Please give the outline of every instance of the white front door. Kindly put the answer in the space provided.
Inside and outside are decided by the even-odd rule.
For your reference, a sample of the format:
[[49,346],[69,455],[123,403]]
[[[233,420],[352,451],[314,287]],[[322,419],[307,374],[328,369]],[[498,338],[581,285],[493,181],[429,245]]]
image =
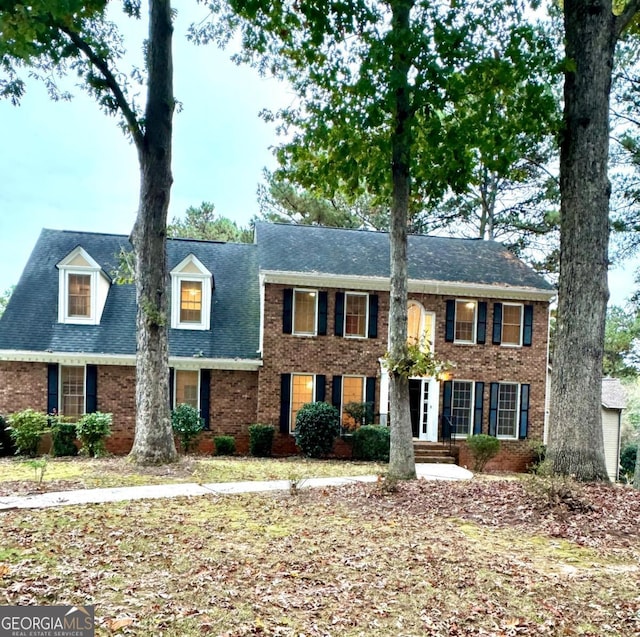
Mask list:
[[412,424],[414,435],[417,439],[432,442],[437,442],[438,438],[438,414],[439,382],[434,378],[410,379],[410,387],[414,390],[410,392],[412,419]]

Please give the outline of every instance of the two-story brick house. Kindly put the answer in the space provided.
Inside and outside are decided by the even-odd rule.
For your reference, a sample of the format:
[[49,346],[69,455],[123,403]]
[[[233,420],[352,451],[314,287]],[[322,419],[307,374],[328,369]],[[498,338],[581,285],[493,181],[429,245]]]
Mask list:
[[[253,245],[170,239],[167,245],[170,276],[170,391],[172,403],[188,402],[199,408],[207,427],[201,449],[211,448],[212,435],[233,434],[241,451],[248,448],[248,426],[256,421],[277,425],[276,453],[294,452],[295,413],[306,401],[325,400],[342,409],[348,402],[372,402],[379,422],[388,423],[388,378],[381,360],[387,346],[389,295],[389,249],[387,233],[258,223]],[[435,441],[451,435],[460,441],[473,432],[491,433],[503,440],[503,451],[494,466],[521,470],[529,459],[529,440],[543,437],[550,286],[497,242],[416,236],[409,238],[409,334],[426,338],[440,359],[455,363],[451,379],[424,378],[410,380],[413,428],[416,439]],[[131,249],[125,236],[43,230],[0,323],[0,414],[30,407],[75,417],[97,409],[114,413],[114,433],[107,444],[113,452],[126,453],[133,442],[135,369],[135,293],[133,285],[115,285],[111,278],[121,250]]]

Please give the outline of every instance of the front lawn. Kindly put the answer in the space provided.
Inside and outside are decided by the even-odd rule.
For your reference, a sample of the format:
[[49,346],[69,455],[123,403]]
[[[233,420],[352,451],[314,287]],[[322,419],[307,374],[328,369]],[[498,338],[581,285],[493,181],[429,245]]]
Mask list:
[[338,488],[266,495],[213,496],[36,510],[14,510],[0,513],[0,585],[4,604],[95,604],[98,621],[97,635],[227,636],[467,637],[471,636],[516,637],[521,635],[630,637],[640,634],[640,493],[627,488],[592,485],[564,490],[538,480],[476,481],[456,483],[413,481],[388,492],[379,484],[356,484]]
[[272,459],[244,457],[222,457],[184,456],[175,464],[150,467],[136,467],[123,457],[112,457],[99,459],[75,458],[47,458],[41,483],[39,468],[23,458],[0,458],[0,496],[25,494],[42,490],[53,491],[86,488],[132,486],[181,482],[211,483],[220,482],[284,479],[294,481],[312,477],[334,477],[383,474],[387,466],[378,463],[331,460],[320,461],[299,457]]

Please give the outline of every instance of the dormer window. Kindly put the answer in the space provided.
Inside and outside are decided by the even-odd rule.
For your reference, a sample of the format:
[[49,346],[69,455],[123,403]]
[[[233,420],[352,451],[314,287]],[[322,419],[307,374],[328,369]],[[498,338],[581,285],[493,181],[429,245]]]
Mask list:
[[171,327],[177,329],[210,330],[211,301],[213,282],[212,274],[206,268],[194,255],[190,255],[171,271],[172,291],[172,320]]
[[95,325],[99,324],[111,283],[99,265],[80,245],[70,253],[67,257],[57,264],[59,271],[59,304],[58,319],[60,323],[83,324]]

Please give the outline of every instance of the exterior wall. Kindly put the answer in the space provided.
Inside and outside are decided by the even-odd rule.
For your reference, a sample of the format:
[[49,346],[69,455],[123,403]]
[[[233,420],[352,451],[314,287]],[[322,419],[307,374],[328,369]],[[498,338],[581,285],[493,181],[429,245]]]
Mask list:
[[616,481],[618,478],[618,473],[620,449],[620,424],[621,412],[617,409],[609,409],[602,407],[602,420],[604,444],[605,458],[608,476],[611,481]]
[[[445,342],[445,316],[446,300],[453,298],[439,295],[410,294],[410,299],[420,302],[426,311],[435,313],[434,351],[439,359],[454,363],[453,379],[485,382],[483,432],[488,434],[489,382],[509,382],[530,384],[530,402],[528,436],[526,440],[503,440],[501,454],[489,464],[488,469],[524,471],[531,460],[530,440],[542,440],[544,431],[548,327],[548,302],[527,303],[534,306],[532,346],[508,347],[490,343],[494,301],[503,303],[504,299],[478,299],[487,302],[487,342],[483,345],[464,345]],[[260,383],[258,393],[258,420],[279,427],[280,405],[280,374],[285,373],[323,374],[327,377],[326,399],[330,401],[332,376],[353,374],[380,378],[379,358],[385,353],[387,345],[389,296],[386,292],[375,292],[379,296],[378,339],[348,339],[334,336],[335,292],[351,290],[328,289],[327,336],[306,337],[283,334],[283,288],[292,286],[266,285],[264,317],[264,366],[260,372]],[[274,453],[294,453],[296,448],[291,435],[276,435]],[[460,463],[472,465],[464,440],[455,442],[461,448]],[[349,453],[345,445],[336,446],[336,453]],[[380,394],[379,379],[376,388],[376,411]],[[442,413],[443,393],[441,389],[438,410]],[[479,297],[462,295],[458,298],[476,299]]]
[[47,367],[46,363],[0,362],[0,414],[4,415],[30,408],[40,411],[46,411],[47,405]]
[[135,396],[135,367],[129,366],[105,366],[98,366],[97,385],[97,406],[99,411],[113,414],[112,429],[112,434],[106,441],[106,447],[108,452],[116,454],[127,454],[130,450],[134,440],[136,407]]

